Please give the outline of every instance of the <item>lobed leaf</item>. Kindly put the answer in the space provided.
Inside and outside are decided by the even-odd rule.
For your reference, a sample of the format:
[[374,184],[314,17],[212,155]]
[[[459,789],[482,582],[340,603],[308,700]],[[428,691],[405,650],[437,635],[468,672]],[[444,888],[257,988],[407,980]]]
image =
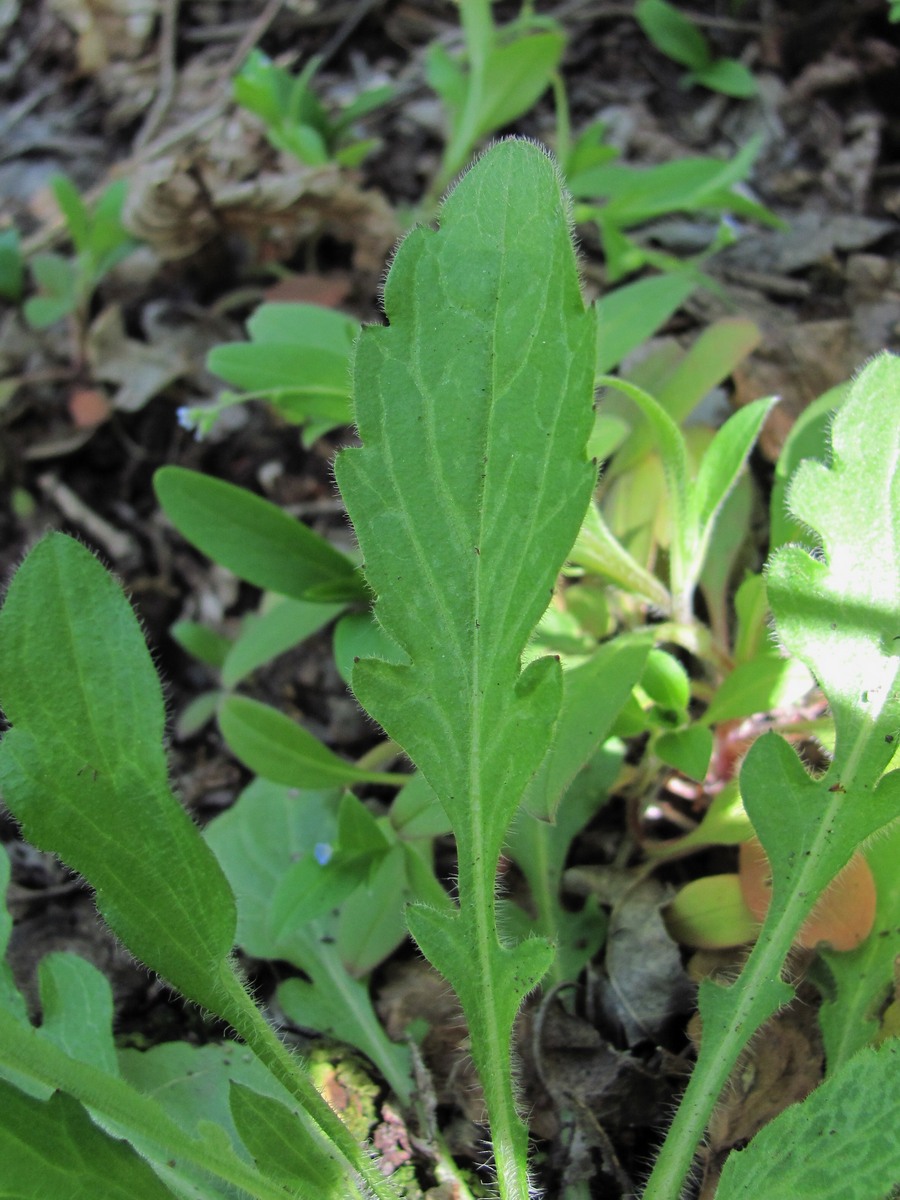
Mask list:
[[746,1149],[732,1154],[726,1162],[716,1193],[717,1200],[749,1200],[763,1195],[769,1200],[880,1200],[894,1193],[900,1173],[900,1143],[891,1133],[900,1100],[900,1045],[895,1038],[878,1049],[864,1049],[800,1103],[790,1106],[757,1134]]
[[814,557],[798,546],[784,546],[772,557],[767,574],[767,589],[781,644],[810,668],[829,700],[836,724],[835,760],[828,780],[849,789],[859,778],[869,790],[891,758],[900,728],[900,618],[897,611],[900,579],[900,358],[886,353],[875,358],[855,380],[831,427],[831,466],[805,459],[794,474],[787,499],[796,520],[820,533],[824,559]]
[[564,200],[553,166],[538,148],[512,141],[499,144],[462,182],[445,203],[441,232],[418,228],[403,243],[386,282],[385,303],[391,326],[363,330],[355,361],[357,420],[364,447],[342,452],[335,469],[366,559],[365,575],[378,599],[376,614],[385,631],[410,658],[406,665],[364,659],[352,673],[355,694],[416,762],[459,827],[484,823],[486,842],[496,852],[522,790],[544,755],[560,701],[559,668],[544,659],[520,673],[520,654],[548,601],[558,570],[578,531],[595,477],[583,449],[591,419],[594,323],[581,301]]
[[456,988],[472,1031],[472,1053],[484,1082],[502,1195],[524,1195],[526,1137],[512,1099],[509,1037],[518,1005],[550,965],[551,948],[538,939],[507,947],[497,938],[493,878],[506,829],[548,747],[561,702],[560,664],[542,658],[521,669],[522,650],[550,598],[558,571],[578,532],[596,477],[584,451],[591,424],[596,335],[593,314],[583,308],[571,239],[568,208],[554,164],[534,145],[509,140],[496,146],[464,177],[444,203],[440,231],[418,228],[401,245],[385,285],[388,328],[365,328],[357,345],[354,373],[357,423],[363,446],[340,454],[335,470],[360,542],[380,624],[408,659],[403,664],[363,659],[353,671],[353,688],[361,702],[416,763],[444,806],[458,845],[460,912],[411,908],[408,926],[425,954]]

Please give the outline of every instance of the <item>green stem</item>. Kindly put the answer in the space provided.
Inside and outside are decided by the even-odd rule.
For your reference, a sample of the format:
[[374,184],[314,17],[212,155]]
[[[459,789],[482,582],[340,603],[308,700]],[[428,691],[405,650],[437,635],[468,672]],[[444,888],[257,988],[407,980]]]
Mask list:
[[614,376],[602,375],[595,380],[596,386],[612,387],[632,399],[650,423],[658,444],[669,498],[672,508],[672,533],[670,551],[670,590],[672,597],[671,615],[676,622],[689,625],[694,621],[692,605],[697,573],[697,554],[698,530],[689,495],[690,471],[685,440],[677,424],[656,399],[640,387]]
[[478,137],[478,129],[482,113],[487,61],[494,42],[494,30],[490,0],[458,0],[469,68],[465,101],[452,130],[444,152],[440,169],[430,191],[432,198],[440,195],[467,163]]
[[[702,1038],[698,1061],[642,1196],[642,1200],[677,1200],[715,1106],[741,1054],[759,1027],[791,998],[792,990],[782,979],[781,973],[797,932],[814,906],[821,889],[808,884],[815,872],[816,855],[814,847],[809,859],[810,866],[800,874],[780,919],[771,925],[767,922],[738,980],[727,989],[710,982],[703,987],[726,992],[725,997],[709,992],[709,998],[726,1002],[717,1005],[711,1022],[708,1017],[701,992]],[[777,989],[772,986],[775,979],[782,985]]]
[[298,1060],[278,1037],[247,993],[230,964],[223,964],[221,980],[223,996],[220,1012],[274,1076],[302,1106],[304,1110],[343,1157],[365,1186],[355,1188],[361,1197],[367,1194],[366,1189],[378,1200],[397,1200],[396,1194],[367,1153],[320,1094]]
[[497,1175],[500,1200],[528,1200],[530,1193],[528,1174],[528,1132],[518,1113],[513,1086],[513,1070],[510,1031],[501,1027],[496,1015],[506,985],[498,969],[499,938],[497,929],[495,884],[497,859],[487,852],[477,829],[473,855],[460,856],[458,889],[461,914],[474,925],[474,952],[473,973],[479,984],[481,1010],[476,1020],[469,1016],[470,1029],[482,1030],[482,1036],[472,1035],[471,1051],[483,1088]]

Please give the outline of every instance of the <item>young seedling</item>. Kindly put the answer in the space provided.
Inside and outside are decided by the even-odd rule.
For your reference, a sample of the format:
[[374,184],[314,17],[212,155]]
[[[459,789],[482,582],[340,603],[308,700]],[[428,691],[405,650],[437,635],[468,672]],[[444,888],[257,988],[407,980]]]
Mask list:
[[66,316],[74,315],[78,328],[79,345],[87,325],[89,303],[96,287],[110,270],[136,247],[137,243],[123,227],[121,216],[127,193],[127,184],[123,179],[111,183],[92,206],[88,206],[68,178],[61,175],[54,179],[51,186],[75,251],[74,259],[54,253],[36,254],[29,263],[38,293],[26,300],[24,307],[25,318],[35,329],[45,329]]
[[757,80],[744,64],[732,58],[714,58],[707,39],[697,25],[666,0],[640,0],[635,10],[635,16],[646,35],[656,48],[673,60],[689,69],[681,83],[686,87],[698,84],[735,98],[749,98],[758,92]]
[[291,153],[303,164],[318,166],[333,162],[343,166],[357,166],[378,146],[377,139],[358,140],[353,137],[353,126],[362,117],[387,103],[393,95],[393,89],[386,86],[364,92],[336,116],[330,115],[311,87],[321,63],[318,58],[311,58],[299,74],[295,75],[274,63],[261,50],[253,49],[234,81],[234,94],[237,101],[264,121],[268,139],[277,149]]
[[438,197],[467,163],[481,140],[508,125],[530,109],[551,84],[565,48],[565,35],[554,21],[533,15],[525,5],[519,19],[500,29],[494,23],[490,0],[459,0],[465,48],[464,62],[457,61],[438,42],[430,46],[425,67],[428,81],[444,102],[449,118],[449,134],[439,171],[431,190],[431,196]]

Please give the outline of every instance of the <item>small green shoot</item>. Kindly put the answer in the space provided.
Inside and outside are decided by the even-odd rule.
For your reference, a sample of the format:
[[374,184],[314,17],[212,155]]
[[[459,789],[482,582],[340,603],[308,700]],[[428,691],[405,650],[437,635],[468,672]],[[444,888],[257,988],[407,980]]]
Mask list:
[[376,139],[358,140],[354,135],[354,125],[364,116],[387,103],[393,97],[393,89],[387,86],[365,92],[335,116],[331,115],[313,90],[313,80],[322,63],[318,58],[311,58],[300,73],[295,75],[274,63],[261,50],[253,49],[235,78],[233,86],[235,100],[264,121],[267,138],[275,148],[291,154],[307,166],[319,166],[332,162],[349,167],[358,166],[379,144]]
[[86,326],[90,301],[97,286],[108,273],[138,245],[124,227],[121,218],[127,192],[126,180],[118,180],[108,186],[90,208],[67,177],[60,175],[55,177],[51,186],[75,251],[75,258],[53,253],[36,254],[30,261],[30,269],[39,293],[26,299],[24,310],[26,320],[35,329],[46,329],[64,317],[75,315],[82,329]]
[[523,12],[517,20],[501,28],[494,24],[491,0],[459,0],[465,51],[462,59],[453,56],[437,41],[429,49],[426,61],[427,80],[444,102],[450,128],[439,172],[432,186],[431,195],[437,198],[465,166],[480,142],[526,113],[552,84],[565,47],[565,35],[554,21]]
[[697,25],[666,0],[639,0],[635,10],[635,16],[646,36],[659,51],[679,64],[688,68],[688,73],[683,77],[682,86],[689,87],[697,84],[731,97],[745,99],[756,95],[758,88],[756,79],[744,64],[732,58],[715,58],[705,36]]

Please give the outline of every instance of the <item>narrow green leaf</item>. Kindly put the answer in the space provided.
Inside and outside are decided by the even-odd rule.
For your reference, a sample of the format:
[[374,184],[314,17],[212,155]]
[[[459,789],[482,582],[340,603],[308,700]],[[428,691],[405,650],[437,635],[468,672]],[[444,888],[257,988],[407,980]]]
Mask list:
[[696,282],[686,275],[662,274],[638,280],[612,290],[596,302],[598,320],[596,373],[601,376],[611,371],[630,353],[660,328],[697,287]]
[[87,251],[90,227],[90,217],[86,206],[74,183],[64,174],[56,174],[51,181],[51,188],[62,215],[76,251],[80,253]]
[[169,630],[170,636],[188,653],[203,663],[216,669],[220,669],[232,645],[231,639],[198,622],[182,620],[174,623]]
[[502,1196],[527,1195],[526,1132],[515,1111],[511,1085],[510,1032],[521,999],[546,971],[552,952],[542,940],[505,947],[498,938],[494,907],[495,870],[506,829],[547,749],[562,700],[559,663],[542,658],[521,671],[521,654],[548,601],[556,576],[585,514],[595,475],[583,452],[591,424],[596,329],[580,295],[567,204],[553,163],[534,145],[509,140],[493,148],[461,181],[444,204],[440,231],[416,229],[399,249],[384,289],[389,327],[365,329],[357,346],[354,375],[357,422],[363,445],[338,457],[337,477],[360,541],[380,623],[408,657],[408,664],[363,660],[353,672],[354,691],[368,710],[409,754],[444,804],[458,841],[460,913],[446,914],[420,907],[410,909],[409,927],[423,951],[458,991],[472,1034],[472,1052],[485,1088]]
[[729,160],[700,156],[677,160],[650,167],[639,167],[622,164],[603,165],[586,170],[570,182],[576,198],[605,198],[604,217],[624,229],[663,215],[678,212],[739,210],[739,195],[733,190],[734,185],[746,179],[762,144],[758,138],[752,140]]
[[13,303],[18,303],[21,298],[24,282],[24,258],[21,247],[21,240],[18,230],[13,226],[0,230],[0,298]]
[[180,533],[203,553],[254,585],[299,600],[337,600],[358,599],[364,592],[352,562],[322,538],[271,503],[231,484],[180,467],[163,467],[154,475],[154,486],[159,503]]
[[717,1200],[749,1200],[764,1196],[769,1200],[881,1200],[895,1192],[900,1173],[900,1142],[892,1133],[900,1101],[900,1044],[894,1039],[878,1049],[864,1049],[802,1102],[791,1106],[758,1132],[746,1149],[731,1154],[725,1164],[716,1193]]
[[230,689],[260,667],[299,644],[323,628],[342,611],[342,605],[331,605],[279,598],[266,611],[245,617],[240,633],[228,650],[222,664],[222,684]]
[[814,681],[807,668],[795,659],[784,658],[776,652],[765,650],[757,657],[738,664],[725,678],[715,693],[703,717],[704,723],[710,725],[758,713],[764,713],[801,698],[813,688]]
[[[640,381],[643,388],[652,392],[658,403],[677,425],[681,425],[709,392],[723,382],[758,344],[762,334],[756,324],[745,318],[725,318],[704,330],[684,355],[661,376],[658,387],[647,381]],[[649,421],[636,417],[633,411],[623,414],[629,417],[633,431],[629,439],[618,452],[608,472],[609,480],[629,471],[639,459],[647,453],[658,436]],[[614,403],[610,407],[617,413],[623,405]]]
[[228,884],[191,820],[169,789],[164,748],[164,710],[160,685],[138,623],[118,584],[83,546],[63,534],[49,534],[31,552],[12,581],[0,618],[0,696],[12,726],[0,745],[0,782],[6,803],[33,844],[55,852],[93,883],[100,912],[131,951],[193,999],[215,1009],[218,995],[218,969],[230,953],[234,934],[234,904]]
[[240,761],[261,777],[287,786],[308,789],[325,788],[363,782],[395,783],[405,781],[403,776],[363,770],[341,759],[302,727],[278,710],[243,696],[228,695],[219,709],[219,723],[228,746]]
[[718,511],[733,488],[759,435],[763,424],[778,399],[770,398],[754,401],[735,412],[717,432],[702,458],[692,493],[692,500],[697,523],[698,555],[703,558]]

